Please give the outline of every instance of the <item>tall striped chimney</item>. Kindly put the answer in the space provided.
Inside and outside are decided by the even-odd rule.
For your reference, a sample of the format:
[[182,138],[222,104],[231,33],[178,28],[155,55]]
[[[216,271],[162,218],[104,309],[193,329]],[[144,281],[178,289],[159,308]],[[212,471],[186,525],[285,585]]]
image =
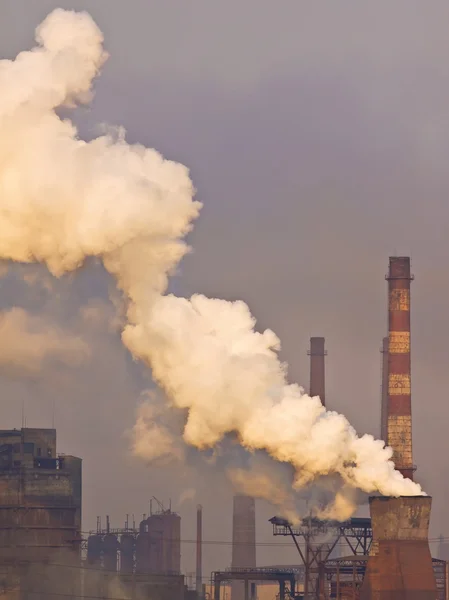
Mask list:
[[386,443],[393,448],[393,459],[397,469],[406,477],[412,480],[414,471],[412,455],[411,379],[410,330],[410,282],[414,279],[411,274],[409,257],[389,257],[389,271],[386,277],[388,284],[388,319],[389,331],[387,430]]

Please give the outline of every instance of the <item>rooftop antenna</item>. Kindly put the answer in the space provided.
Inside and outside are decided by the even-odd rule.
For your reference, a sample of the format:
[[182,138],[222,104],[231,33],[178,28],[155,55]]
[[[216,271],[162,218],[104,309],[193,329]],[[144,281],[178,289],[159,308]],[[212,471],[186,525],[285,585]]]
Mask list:
[[25,426],[25,401],[23,397],[22,399],[22,412],[21,416],[22,428],[26,427]]
[[52,405],[52,429],[55,429],[55,401],[53,398]]
[[154,499],[158,505],[161,513],[164,513],[164,507],[161,501],[160,501],[154,496],[151,498]]

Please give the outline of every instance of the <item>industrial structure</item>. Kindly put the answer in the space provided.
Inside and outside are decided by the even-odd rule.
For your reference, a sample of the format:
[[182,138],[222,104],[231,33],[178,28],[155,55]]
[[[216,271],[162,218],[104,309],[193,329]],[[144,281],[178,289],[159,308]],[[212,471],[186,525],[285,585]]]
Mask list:
[[410,310],[411,305],[410,284],[413,279],[411,272],[409,257],[390,257],[388,274],[386,278],[388,282],[388,332],[389,336],[388,359],[388,396],[386,422],[386,442],[393,450],[393,459],[398,470],[407,478],[413,479],[414,468],[412,457],[412,424],[411,401],[411,353]]
[[[232,557],[231,570],[236,571],[256,568],[255,507],[255,502],[254,498],[242,495],[235,495],[233,501],[232,549]],[[245,596],[245,588],[243,579],[235,579],[232,584],[232,600],[244,600]]]
[[134,524],[131,528],[127,520],[124,528],[111,528],[109,518],[106,516],[106,529],[101,529],[101,520],[97,518],[97,530],[90,533],[87,542],[87,560],[90,565],[96,565],[109,572],[119,572],[123,574],[138,573],[173,575],[180,575],[180,564],[181,554],[180,550],[181,522],[180,516],[170,509],[164,509],[163,505],[159,503],[159,509],[154,512],[151,507],[149,516],[144,515],[137,530]]
[[[219,600],[227,596],[222,584],[231,586],[232,600],[256,600],[265,586],[275,585],[279,599],[336,600],[443,600],[449,599],[447,551],[441,538],[439,560],[431,557],[428,536],[432,499],[427,496],[394,498],[378,496],[369,499],[370,517],[356,517],[342,523],[317,519],[310,515],[295,526],[279,516],[270,519],[275,536],[291,537],[298,556],[298,565],[256,568],[256,526],[254,498],[237,494],[233,500],[231,567],[223,571],[214,571],[206,595],[203,574],[203,508],[198,504],[196,514],[196,556],[196,577],[188,590],[181,570],[181,517],[153,497],[147,514],[137,523],[127,517],[123,528],[113,528],[107,516],[104,528],[99,517],[96,528],[84,541],[81,536],[82,459],[57,453],[55,429],[0,430],[0,600],[63,600],[68,596],[79,598],[128,598],[132,600],[202,600],[209,597]],[[409,257],[390,257],[388,276],[388,335],[382,342],[381,435],[392,448],[395,466],[406,477],[412,479],[415,471],[412,448],[410,295],[411,270]],[[310,396],[319,396],[325,405],[325,338],[313,336],[310,340]]]
[[196,549],[196,571],[195,588],[198,599],[203,598],[205,594],[204,589],[202,578],[202,506],[198,504],[197,509],[197,526]]
[[[160,501],[153,497],[150,503],[149,515],[144,514],[138,528],[134,522],[130,525],[128,516],[124,528],[111,528],[109,517],[106,517],[106,528],[101,528],[101,519],[97,517],[97,529],[89,534],[87,541],[87,564],[93,571],[93,575],[88,573],[89,584],[88,589],[90,595],[104,595],[104,582],[109,580],[109,588],[118,585],[130,593],[159,600],[183,599],[185,590],[184,578],[181,574],[181,517],[170,508],[166,509]],[[101,579],[97,575],[98,571],[103,573]],[[153,502],[158,507],[153,511]]]
[[[448,600],[447,563],[442,560],[432,559],[428,539],[431,498],[426,496],[393,498],[375,497],[370,499],[370,519],[352,519],[346,523],[323,522],[309,518],[296,527],[277,517],[271,519],[274,535],[291,536],[304,566],[304,582],[303,597],[320,600],[327,598],[370,600]],[[387,444],[392,447],[396,468],[407,478],[412,479],[415,469],[412,458],[411,361],[410,300],[410,283],[412,279],[409,257],[390,257],[388,276],[388,337],[384,337],[382,346],[381,433]],[[316,395],[317,386],[321,386],[324,398],[324,357],[320,367],[312,363],[315,353],[324,355],[324,339],[319,347],[311,342],[311,395]],[[332,549],[343,541],[351,554],[340,558],[331,558]],[[322,381],[316,376],[322,373]]]
[[434,600],[437,596],[436,582],[428,540],[428,531],[430,519],[431,497],[370,498],[370,508],[373,533],[373,541],[360,594],[360,600],[386,600],[390,599],[405,600]]
[[388,384],[389,378],[388,374],[389,358],[389,339],[387,335],[382,341],[381,354],[382,358],[381,377],[381,427],[380,431],[381,435],[381,439],[385,441],[387,439],[388,417]]
[[20,430],[0,430],[0,587],[9,598],[18,595],[21,599],[28,598],[28,593],[33,592],[33,600],[37,592],[54,595],[58,592],[70,590],[75,594],[79,588],[79,572],[73,568],[80,565],[81,529],[82,464],[80,458],[56,454],[56,431],[52,429],[40,429],[24,428]]
[[325,349],[325,337],[310,337],[310,347],[308,354],[310,357],[310,380],[309,395],[313,397],[318,395],[324,407],[326,405],[325,398],[325,357],[327,353]]

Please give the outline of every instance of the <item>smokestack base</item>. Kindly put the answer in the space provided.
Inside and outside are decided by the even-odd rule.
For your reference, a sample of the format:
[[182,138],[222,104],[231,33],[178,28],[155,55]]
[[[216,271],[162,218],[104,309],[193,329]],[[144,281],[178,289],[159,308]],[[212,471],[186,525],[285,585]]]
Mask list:
[[428,539],[428,535],[432,498],[428,496],[405,496],[396,498],[392,497],[371,497],[369,501],[373,534],[373,541],[359,600],[434,600],[436,596],[436,585]]

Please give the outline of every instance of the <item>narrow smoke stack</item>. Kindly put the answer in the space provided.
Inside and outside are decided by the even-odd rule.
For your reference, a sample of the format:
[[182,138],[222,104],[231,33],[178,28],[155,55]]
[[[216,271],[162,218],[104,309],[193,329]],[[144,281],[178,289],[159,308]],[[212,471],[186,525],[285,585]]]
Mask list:
[[387,439],[388,423],[388,369],[389,354],[388,350],[389,344],[389,338],[384,336],[381,350],[382,358],[382,372],[381,395],[381,439],[385,441]]
[[202,598],[203,594],[202,579],[202,509],[201,505],[198,505],[197,510],[197,529],[196,552],[196,585],[197,599]]
[[324,407],[325,405],[325,357],[327,353],[325,350],[325,337],[312,337],[310,340],[310,350],[307,352],[310,357],[310,389],[309,393],[311,397],[319,396]]
[[413,278],[410,272],[410,257],[390,257],[389,264],[389,272],[386,278],[388,280],[389,324],[388,384],[387,429],[386,443],[393,448],[393,459],[398,470],[407,478],[413,480],[412,439],[411,394],[410,318],[410,283]]
[[361,589],[360,600],[433,600],[437,598],[436,585],[428,539],[428,532],[431,508],[431,497],[380,497],[370,498],[370,508],[373,533],[373,540],[363,584]]
[[[255,521],[255,500],[251,497],[239,495],[234,497],[233,506],[233,527],[232,550],[232,569],[238,569],[244,568],[249,569],[256,567]],[[232,584],[232,600],[244,600],[244,583],[241,581],[237,581]]]

